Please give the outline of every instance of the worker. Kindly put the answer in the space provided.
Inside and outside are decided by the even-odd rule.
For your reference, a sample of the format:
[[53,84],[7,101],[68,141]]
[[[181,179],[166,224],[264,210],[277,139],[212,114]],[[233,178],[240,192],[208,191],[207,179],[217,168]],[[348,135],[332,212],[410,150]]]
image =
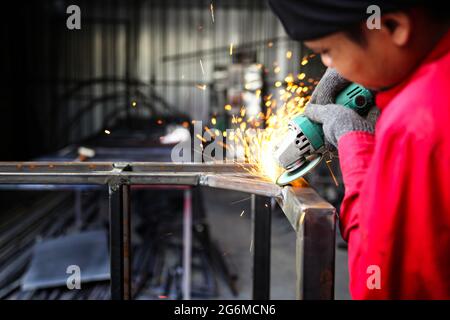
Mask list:
[[[397,0],[374,1],[352,0],[270,0],[270,5],[292,38],[303,42],[308,48],[321,55],[322,62],[329,68],[313,94],[314,100],[306,106],[305,115],[313,121],[323,124],[325,139],[338,150],[345,189],[345,194],[339,214],[341,234],[348,243],[350,290],[353,299],[450,299],[450,39],[448,10],[438,2]],[[376,92],[375,101],[381,112],[376,123],[360,116],[356,112],[333,103],[336,95],[347,81],[355,82]]]

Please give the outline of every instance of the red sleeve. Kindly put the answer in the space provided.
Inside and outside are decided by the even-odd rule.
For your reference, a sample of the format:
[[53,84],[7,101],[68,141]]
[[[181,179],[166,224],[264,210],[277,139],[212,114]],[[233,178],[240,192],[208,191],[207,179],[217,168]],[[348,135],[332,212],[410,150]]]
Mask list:
[[[377,132],[376,145],[374,136],[367,133],[353,132],[341,137],[339,144],[340,161],[346,190],[340,213],[340,223],[343,236],[348,242],[348,251],[351,295],[355,299],[450,299],[450,260],[447,255],[450,250],[450,216],[448,183],[450,179],[449,150],[448,143],[433,125],[420,127],[427,118],[426,110],[417,110],[403,122],[399,121]],[[374,277],[376,271],[379,276],[378,286]]]
[[339,218],[340,222],[342,236],[347,242],[350,233],[353,229],[358,228],[358,213],[360,209],[358,207],[359,193],[373,154],[375,139],[371,133],[355,131],[345,135],[339,140],[339,153],[340,161],[345,187],[345,196],[342,204]]
[[[365,279],[365,274],[361,272],[361,268],[368,253],[362,249],[362,232],[360,222],[361,214],[368,214],[362,210],[362,196],[361,191],[367,176],[369,167],[373,156],[375,145],[375,138],[373,134],[355,131],[347,134],[340,138],[338,147],[340,162],[345,188],[345,195],[341,207],[339,218],[339,223],[342,236],[348,243],[348,255],[350,279],[350,290],[353,298],[361,298],[365,295],[359,293],[365,289],[360,285]],[[355,291],[355,286],[358,287]]]

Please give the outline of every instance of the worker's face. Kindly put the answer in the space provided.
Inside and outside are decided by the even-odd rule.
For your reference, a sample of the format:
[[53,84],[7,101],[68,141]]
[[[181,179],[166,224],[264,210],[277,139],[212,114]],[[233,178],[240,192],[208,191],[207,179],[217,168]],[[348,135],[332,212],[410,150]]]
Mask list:
[[363,26],[363,36],[365,39],[365,43],[357,43],[342,32],[333,34],[319,39],[305,42],[305,45],[314,51],[320,54],[323,62],[326,66],[335,68],[343,77],[371,89],[378,89],[387,88],[397,84],[405,78],[413,68],[416,60],[408,45],[411,29],[406,13],[399,17],[394,14],[395,22],[383,20],[381,29],[368,30]]

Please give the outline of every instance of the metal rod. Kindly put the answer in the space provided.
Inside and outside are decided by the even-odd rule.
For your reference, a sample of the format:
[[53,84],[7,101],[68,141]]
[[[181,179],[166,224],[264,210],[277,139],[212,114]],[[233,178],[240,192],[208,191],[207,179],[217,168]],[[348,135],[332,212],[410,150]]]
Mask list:
[[192,190],[188,189],[184,191],[183,220],[183,286],[182,284],[183,298],[185,300],[190,300],[191,296],[191,272],[192,238]]
[[130,219],[130,185],[118,184],[120,185],[109,185],[110,222],[110,263],[111,285],[111,298],[114,300],[127,300],[131,299],[131,259],[130,248],[131,244]]
[[317,209],[307,209],[304,214],[304,218],[297,233],[296,248],[297,274],[297,298],[307,300],[330,300],[334,299],[335,237],[335,218],[327,210]]
[[253,300],[270,300],[270,261],[271,238],[271,216],[270,199],[266,197],[256,196],[255,203],[255,217],[254,221],[253,244],[254,249],[253,264]]
[[295,189],[290,187],[283,189],[281,198],[276,198],[280,206],[296,232],[296,268],[297,272],[296,289],[296,293],[297,299],[314,300],[330,300],[334,298],[335,254],[335,233],[336,217],[335,210],[330,204],[326,202],[311,188],[305,188]]

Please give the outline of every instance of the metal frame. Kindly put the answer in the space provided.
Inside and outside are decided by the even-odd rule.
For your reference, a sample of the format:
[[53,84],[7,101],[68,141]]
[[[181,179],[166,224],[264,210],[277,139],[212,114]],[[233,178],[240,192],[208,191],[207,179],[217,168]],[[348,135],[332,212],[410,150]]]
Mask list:
[[[271,213],[270,198],[275,198],[297,234],[296,243],[297,299],[334,299],[335,208],[322,199],[311,187],[282,187],[248,173],[248,165],[196,163],[165,163],[137,162],[123,163],[101,162],[2,162],[0,165],[0,184],[10,185],[25,184],[59,185],[78,184],[90,184],[105,185],[109,186],[110,214],[111,290],[111,299],[132,299],[130,268],[131,264],[130,201],[130,185],[198,186],[197,185],[240,191],[253,194],[252,199],[254,263],[253,274],[253,299],[264,300],[270,298],[270,251]],[[183,263],[185,273],[183,278],[184,298],[190,299],[190,253],[192,214],[191,191],[186,188],[184,202],[184,237],[185,247]]]

